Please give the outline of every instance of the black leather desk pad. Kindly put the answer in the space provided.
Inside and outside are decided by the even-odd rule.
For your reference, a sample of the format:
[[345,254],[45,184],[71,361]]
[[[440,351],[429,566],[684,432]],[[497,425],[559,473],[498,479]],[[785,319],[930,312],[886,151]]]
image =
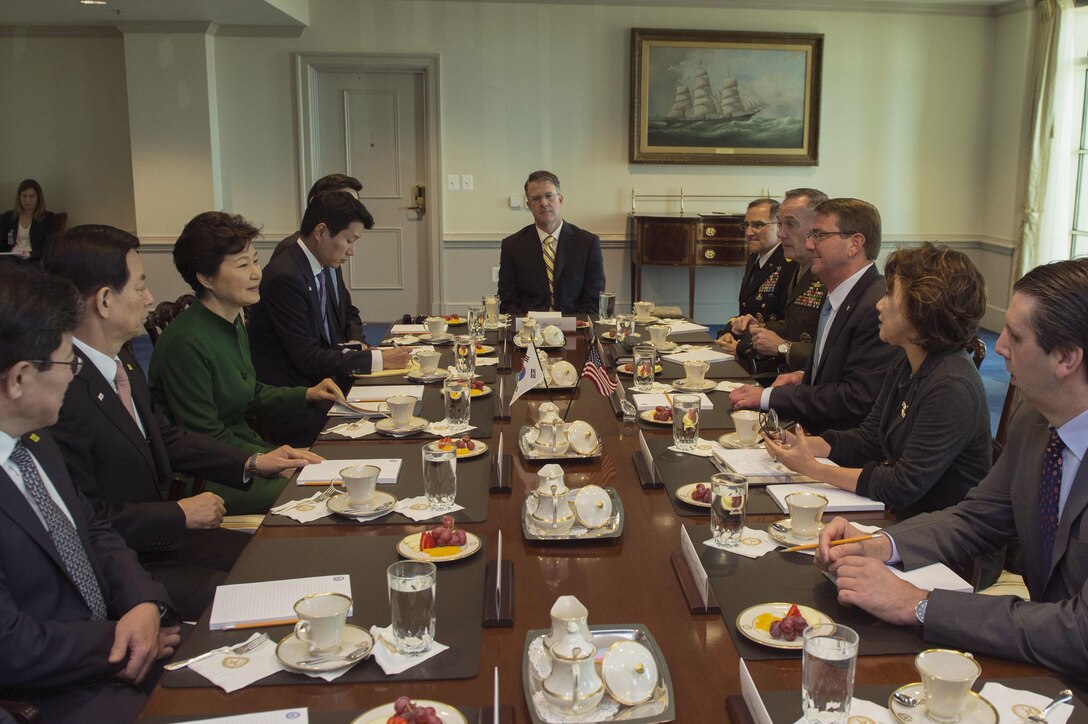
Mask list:
[[[351,724],[367,709],[362,709],[355,711],[315,711],[311,709],[308,713],[308,724]],[[222,714],[209,713],[201,715],[181,715],[158,717],[140,718],[141,724],[176,724],[180,722],[200,721],[204,719],[212,719],[226,715]],[[463,714],[468,722],[475,724],[490,724],[490,721],[480,723],[480,711],[475,707],[456,705],[452,705]],[[388,699],[380,701],[381,696],[375,696],[375,707],[390,703]],[[305,708],[284,706],[263,710],[267,711],[276,711],[280,709]]]
[[721,614],[741,658],[756,660],[801,658],[801,649],[777,649],[761,645],[746,638],[736,630],[736,618],[740,612],[753,605],[770,602],[786,602],[802,604],[819,610],[834,621],[854,629],[860,636],[859,655],[885,655],[914,654],[933,646],[922,641],[920,626],[895,626],[881,621],[859,608],[840,605],[837,600],[837,587],[814,566],[812,555],[772,551],[759,558],[751,559],[700,544],[711,537],[710,525],[686,525],[688,532],[698,551],[721,610]]
[[[772,722],[793,722],[801,718],[801,693],[799,690],[781,691],[759,692]],[[980,678],[972,688],[978,693],[989,680],[1012,688],[1028,691],[1052,698],[1062,689],[1067,688],[1065,684],[1054,678],[1047,676],[1025,678],[995,679],[988,680]],[[861,686],[855,687],[854,697],[872,702],[886,707],[892,692],[901,686],[916,682],[917,678],[912,681],[905,681],[896,686],[879,685]],[[1088,708],[1075,696],[1070,703],[1074,705],[1074,712],[1068,721],[1075,722],[1088,720]],[[928,723],[929,718],[922,716],[920,721]]]
[[[735,431],[735,426],[731,417],[732,409],[729,393],[717,391],[705,392],[714,407],[709,410],[701,410],[699,422],[701,438],[716,439],[726,431]],[[638,425],[644,429],[653,429],[671,432],[671,422],[667,425],[660,425],[643,420],[639,412]],[[624,390],[629,400],[634,404],[635,400],[634,395],[639,393],[631,389],[633,385],[630,376],[620,376],[620,380],[625,383]],[[717,431],[712,434],[703,434],[703,431]],[[684,393],[676,392],[669,392],[670,396]]]
[[[390,620],[386,576],[388,566],[400,559],[395,549],[400,536],[351,536],[331,538],[303,538],[256,540],[250,542],[227,577],[225,584],[235,584],[324,575],[350,574],[352,580],[353,614],[347,622],[369,630],[371,625],[387,626]],[[399,674],[387,676],[372,658],[365,660],[334,681],[333,685],[349,683],[434,680],[474,678],[478,673],[482,638],[483,587],[487,548],[485,542],[481,551],[467,559],[438,565],[436,629],[436,640],[451,648]],[[208,627],[209,607],[174,658],[178,661],[218,647],[240,643],[256,631],[267,631],[274,642],[278,642],[291,633],[291,626],[277,626],[253,630],[210,631]],[[160,683],[165,687],[215,687],[208,679],[187,669],[164,673]],[[264,686],[329,683],[323,679],[283,670],[250,685]]]
[[[354,441],[349,443],[324,444],[318,443],[311,450],[328,459],[372,459],[399,458],[403,461],[396,484],[380,484],[377,489],[394,495],[398,500],[423,495],[421,442],[374,445]],[[493,456],[491,450],[474,458],[459,459],[457,463],[457,503],[465,508],[450,515],[459,523],[474,523],[487,521],[489,506],[489,490],[492,480]],[[262,525],[273,527],[283,527],[343,525],[440,525],[441,517],[418,523],[398,513],[394,512],[371,521],[360,521],[333,513],[326,517],[302,524],[284,515],[267,514]],[[324,486],[299,486],[291,479],[272,507],[294,500],[298,500],[323,490]]]
[[[751,373],[747,370],[734,359],[720,362],[711,363],[705,377],[711,380],[733,380],[751,383]],[[663,359],[659,357],[659,362],[663,370],[655,374],[655,380],[672,380],[686,378],[686,373],[682,364]],[[623,364],[631,363],[631,352],[613,344],[605,347],[606,355],[610,358],[608,361],[614,369]],[[632,375],[616,371],[617,377],[631,383]]]
[[[677,489],[689,483],[698,482],[707,482],[718,470],[709,459],[667,450],[672,443],[671,433],[668,437],[658,436],[646,436],[647,444],[653,457],[658,474],[667,491],[677,514],[683,516],[709,516],[709,509],[690,505],[677,499],[675,494]],[[749,488],[747,511],[748,515],[783,515],[781,510],[763,486]]]
[[[477,428],[468,432],[472,438],[490,438],[492,434],[493,422],[495,411],[495,397],[498,393],[497,387],[493,384],[491,393],[483,397],[473,397],[470,406],[469,422]],[[444,403],[440,386],[432,386],[428,385],[425,389],[418,415],[431,422],[442,421],[445,417]],[[338,417],[329,417],[324,428],[318,437],[319,441],[341,441],[354,439],[329,432],[329,428],[335,427],[341,424],[354,422],[360,418]],[[355,440],[403,440],[432,441],[438,438],[428,433],[422,432],[408,438],[395,438],[376,432]],[[396,378],[385,378],[388,384],[406,384],[402,381],[388,381]],[[377,422],[382,417],[371,417],[371,421]],[[407,384],[417,384],[408,380]]]
[[[375,385],[414,384],[426,384],[437,388],[441,388],[441,381],[424,383],[410,379],[402,375],[380,375],[372,376],[355,377],[353,384],[366,386]],[[493,364],[475,367],[475,375],[489,385],[493,384],[497,378],[497,365]],[[437,369],[447,369],[454,364],[451,345],[444,346],[435,346],[436,351],[442,352]],[[501,345],[497,346],[494,341],[484,341],[487,345],[496,347],[495,351],[483,356],[490,358],[497,357],[501,351]]]

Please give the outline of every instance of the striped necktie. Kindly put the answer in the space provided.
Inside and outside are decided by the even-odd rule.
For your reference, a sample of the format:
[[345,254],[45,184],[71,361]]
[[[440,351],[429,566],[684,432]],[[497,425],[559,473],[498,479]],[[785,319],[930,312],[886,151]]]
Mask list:
[[555,257],[555,238],[550,234],[544,239],[543,248],[543,256],[546,268],[549,290],[549,303],[551,308],[555,309],[555,284],[554,279]]

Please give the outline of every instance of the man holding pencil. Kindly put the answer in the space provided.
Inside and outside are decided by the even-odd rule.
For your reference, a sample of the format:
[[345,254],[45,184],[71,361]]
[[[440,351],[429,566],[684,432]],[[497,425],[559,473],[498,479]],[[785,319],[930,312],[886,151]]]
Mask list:
[[[921,626],[926,642],[1032,663],[1088,680],[1088,559],[1088,466],[1083,465],[1088,440],[1088,258],[1054,263],[1035,268],[1016,283],[996,347],[1026,403],[1012,418],[1007,447],[988,476],[959,504],[943,511],[921,515],[891,527],[871,539],[836,546],[834,542],[859,535],[843,518],[836,518],[820,534],[816,565],[836,575],[839,602],[858,606],[889,623]],[[901,564],[908,570],[935,562],[977,557],[1003,546],[1015,537],[1020,539],[1030,602],[1011,596],[990,596],[942,590],[926,592],[894,576],[884,564]]]

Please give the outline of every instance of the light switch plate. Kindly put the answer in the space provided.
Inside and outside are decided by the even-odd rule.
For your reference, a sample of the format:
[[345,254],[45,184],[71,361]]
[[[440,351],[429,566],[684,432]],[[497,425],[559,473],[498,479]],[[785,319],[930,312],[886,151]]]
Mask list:
[[447,191],[460,191],[460,176],[456,174],[451,174],[447,176]]

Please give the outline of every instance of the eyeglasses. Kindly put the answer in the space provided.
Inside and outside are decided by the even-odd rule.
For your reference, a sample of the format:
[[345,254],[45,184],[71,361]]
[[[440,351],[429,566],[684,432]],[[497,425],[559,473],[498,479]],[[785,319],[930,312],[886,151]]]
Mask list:
[[27,360],[41,367],[46,367],[56,365],[61,365],[69,367],[73,375],[77,375],[81,371],[83,364],[83,360],[78,356],[73,356],[72,360],[60,361],[50,359],[40,360]]
[[823,240],[831,236],[851,236],[859,232],[851,231],[818,231],[812,230],[806,236],[806,238],[812,238],[818,243],[822,243]]
[[737,226],[742,232],[749,228],[758,233],[762,231],[769,226],[777,224],[777,221],[766,222],[762,221],[746,222],[737,223]]
[[528,197],[528,201],[533,205],[537,205],[544,201],[552,202],[558,198],[558,194],[549,192],[542,194]]

